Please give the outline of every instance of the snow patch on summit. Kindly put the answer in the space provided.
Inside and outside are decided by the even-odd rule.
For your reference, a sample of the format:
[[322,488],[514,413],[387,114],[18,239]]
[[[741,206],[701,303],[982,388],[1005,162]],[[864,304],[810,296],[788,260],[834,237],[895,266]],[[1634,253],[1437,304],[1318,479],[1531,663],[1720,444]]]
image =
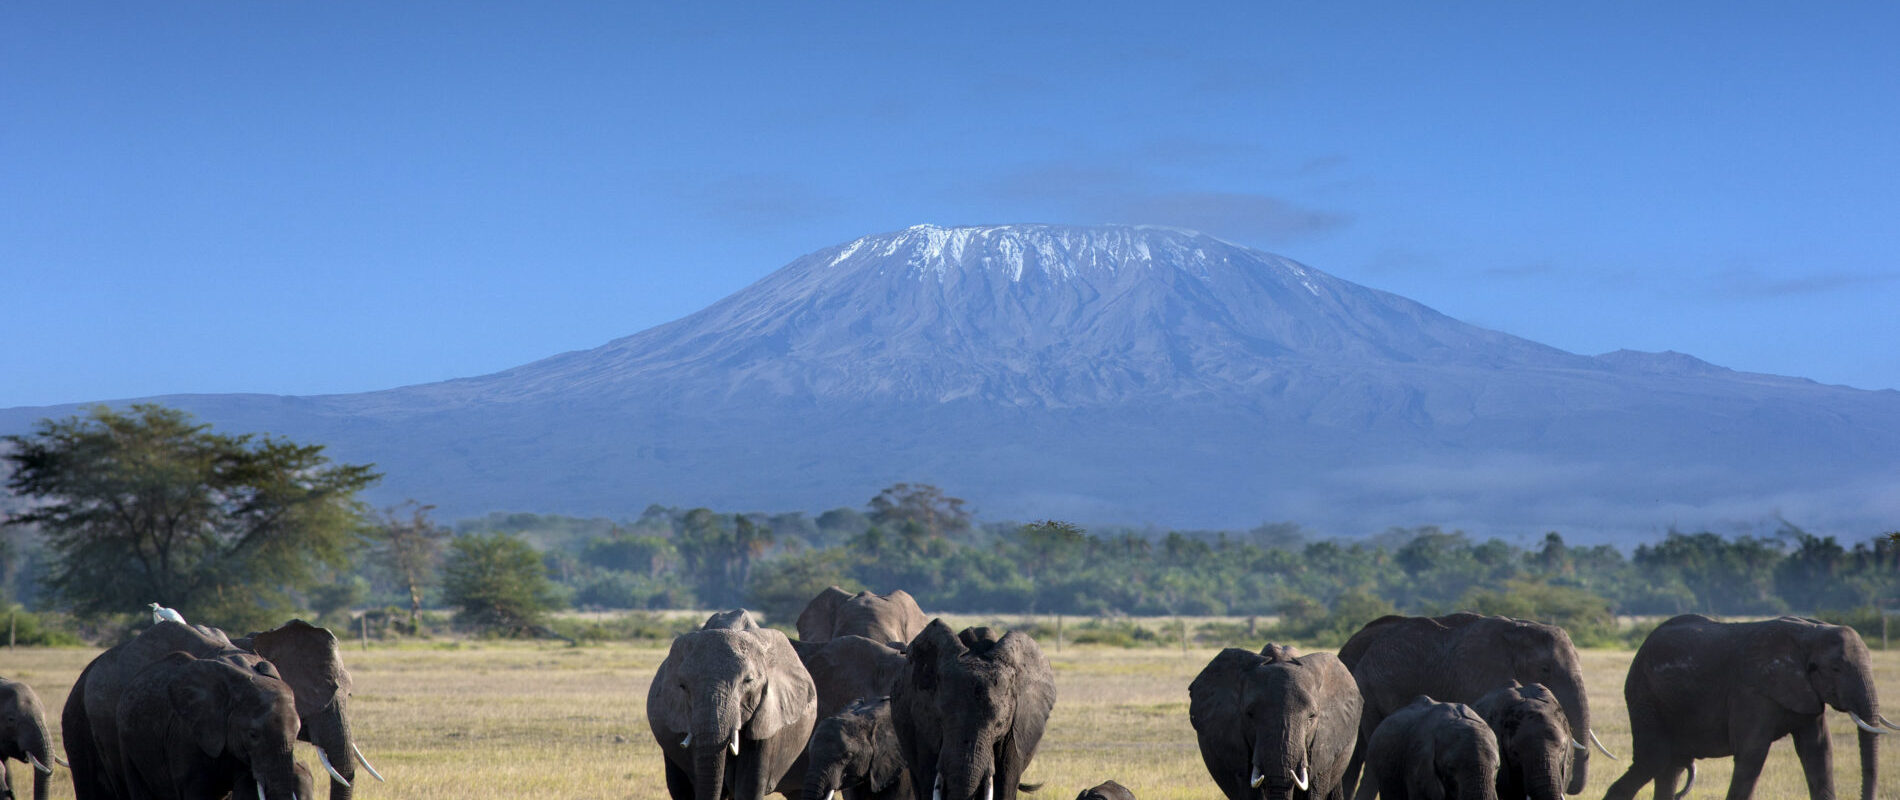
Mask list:
[[[926,224],[889,234],[861,238],[841,248],[826,266],[831,268],[861,258],[902,258],[904,272],[921,280],[933,278],[941,282],[954,271],[979,270],[1004,276],[1011,282],[1020,282],[1033,273],[1056,279],[1073,279],[1084,271],[1112,273],[1130,269],[1172,266],[1206,278],[1214,265],[1232,265],[1231,245],[1193,232],[1143,227],[1077,227],[1030,225],[944,227]],[[1298,272],[1308,291],[1318,294],[1318,288]],[[875,268],[880,272],[890,267],[879,263]]]

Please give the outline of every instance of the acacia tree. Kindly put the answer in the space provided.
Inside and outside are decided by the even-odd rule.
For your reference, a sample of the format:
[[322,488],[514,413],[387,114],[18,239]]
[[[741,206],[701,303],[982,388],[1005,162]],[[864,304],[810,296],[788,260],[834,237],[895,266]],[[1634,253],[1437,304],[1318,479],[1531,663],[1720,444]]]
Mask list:
[[8,515],[6,525],[38,525],[53,560],[45,584],[79,616],[93,618],[141,610],[152,601],[181,610],[187,617],[234,627],[282,621],[273,617],[291,605],[291,593],[312,585],[318,566],[343,566],[348,549],[359,541],[363,508],[355,494],[382,477],[368,465],[332,464],[319,445],[301,445],[270,436],[218,434],[183,411],[154,404],[136,404],[125,413],[97,405],[84,416],[39,420],[31,434],[8,436],[9,490],[30,500],[26,510]]
[[428,519],[428,513],[435,507],[410,501],[384,510],[380,524],[374,532],[376,560],[390,576],[407,590],[410,598],[409,632],[413,635],[418,629],[418,621],[422,600],[422,587],[427,585],[441,561],[444,543],[450,536],[450,531]]
[[458,619],[464,624],[493,630],[508,635],[525,635],[541,630],[547,612],[559,607],[560,603],[541,556],[531,545],[517,537],[497,532],[486,535],[468,535],[454,538],[443,571],[442,588],[446,602],[460,608]]

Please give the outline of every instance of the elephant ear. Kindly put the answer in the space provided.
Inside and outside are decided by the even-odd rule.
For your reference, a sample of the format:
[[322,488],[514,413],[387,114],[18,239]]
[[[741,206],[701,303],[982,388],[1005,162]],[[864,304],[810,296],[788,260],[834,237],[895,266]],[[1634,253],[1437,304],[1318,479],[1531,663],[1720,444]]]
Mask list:
[[761,697],[747,726],[748,736],[753,739],[768,739],[786,727],[804,720],[812,720],[816,713],[816,691],[812,679],[784,634],[774,629],[760,629],[755,634],[763,645],[767,668]]
[[[647,713],[650,719],[663,723],[668,731],[683,733],[690,731],[691,707],[690,698],[685,689],[679,685],[677,670],[686,656],[686,650],[692,646],[693,633],[675,638],[667,658],[659,666],[649,690]],[[662,746],[670,746],[671,742],[662,742]]]
[[1745,671],[1744,680],[1777,704],[1796,714],[1813,715],[1823,713],[1822,700],[1809,680],[1810,652],[1796,636],[1783,633],[1773,637],[1768,647],[1751,653],[1751,658],[1741,667]]
[[900,589],[893,591],[885,597],[900,609],[902,633],[906,637],[913,637],[924,628],[928,620],[913,596],[904,590]]
[[279,628],[249,636],[252,650],[272,663],[293,692],[298,716],[307,719],[329,707],[338,697],[347,695],[352,690],[352,679],[342,663],[337,639],[329,629],[310,624],[300,619],[294,619]]
[[808,642],[821,642],[830,640],[839,606],[853,596],[835,585],[827,588],[811,600],[799,616],[795,624],[800,640]]
[[225,718],[232,699],[226,672],[235,669],[221,662],[199,660],[180,652],[168,655],[164,662],[171,678],[166,687],[166,695],[174,718],[184,721],[186,730],[191,739],[207,757],[218,758],[227,749]]
[[1242,697],[1245,684],[1245,675],[1255,667],[1266,662],[1265,657],[1239,648],[1227,648],[1217,655],[1197,676],[1189,686],[1191,723],[1197,732],[1206,735],[1243,730],[1240,720],[1243,709]]
[[911,643],[907,658],[911,672],[911,684],[917,691],[930,692],[936,690],[945,657],[953,661],[965,651],[964,645],[941,619],[932,619]]
[[1015,711],[1008,737],[1015,751],[1017,764],[1025,766],[1036,751],[1050,714],[1056,702],[1056,688],[1052,670],[1039,645],[1027,634],[1012,632],[1001,638],[992,651],[992,658],[996,661],[1015,665],[1017,679]]

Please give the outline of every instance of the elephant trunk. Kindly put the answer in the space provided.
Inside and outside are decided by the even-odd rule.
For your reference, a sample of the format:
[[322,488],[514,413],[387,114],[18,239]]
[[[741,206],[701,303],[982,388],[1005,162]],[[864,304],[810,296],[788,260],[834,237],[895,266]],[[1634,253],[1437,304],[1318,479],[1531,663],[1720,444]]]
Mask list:
[[[32,791],[34,800],[48,800],[52,778],[51,771],[56,763],[52,755],[48,734],[43,724],[23,727],[18,746],[19,751],[29,757],[27,766],[32,775]],[[10,795],[10,787],[0,790]]]
[[[252,779],[257,787],[260,800],[287,800],[297,796],[299,783],[294,754],[287,750],[280,754],[274,753],[262,762],[252,764]],[[237,798],[232,800],[250,800],[250,798]]]
[[807,772],[800,796],[801,800],[827,800],[832,793],[843,788],[843,764],[836,762],[820,765],[814,760]]
[[[996,790],[994,783],[996,776],[991,750],[988,745],[980,742],[966,752],[948,753],[940,760],[938,774],[941,787],[941,800],[989,800],[995,796]],[[1004,792],[1005,796],[1011,796],[1013,792]]]
[[1527,764],[1522,775],[1523,786],[1527,797],[1531,800],[1561,800],[1566,787],[1554,765],[1531,765]]
[[1283,726],[1269,726],[1257,736],[1251,760],[1250,784],[1259,781],[1251,788],[1269,798],[1291,798],[1297,785],[1302,782],[1310,783],[1310,772],[1306,750],[1301,737],[1296,736]]
[[691,733],[694,764],[694,787],[697,800],[720,800],[728,770],[728,756],[736,757],[740,725],[739,700],[735,694],[713,693],[696,704]]
[[320,750],[329,768],[334,770],[342,779],[330,775],[329,800],[351,800],[357,778],[356,757],[351,727],[344,711],[344,700],[340,696],[327,708],[303,721],[303,731],[310,742]]
[[[1548,687],[1563,710],[1573,740],[1587,745],[1592,742],[1591,719],[1586,698],[1580,688],[1584,685],[1580,671],[1573,671],[1567,682],[1552,682],[1566,685],[1553,685]],[[1569,748],[1571,761],[1570,777],[1563,793],[1575,795],[1582,792],[1587,781],[1591,751]]]
[[1472,762],[1458,766],[1456,774],[1457,791],[1456,796],[1457,800],[1498,800],[1496,785],[1498,766],[1495,760],[1487,762],[1482,759],[1474,759]]

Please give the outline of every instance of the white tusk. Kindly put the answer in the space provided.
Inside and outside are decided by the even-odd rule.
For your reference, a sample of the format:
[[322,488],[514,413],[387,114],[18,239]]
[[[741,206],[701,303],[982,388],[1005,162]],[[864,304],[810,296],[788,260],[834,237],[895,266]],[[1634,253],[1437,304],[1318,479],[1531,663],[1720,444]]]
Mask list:
[[1258,788],[1265,782],[1265,777],[1258,769],[1257,765],[1254,766],[1250,780],[1250,788]]
[[351,747],[359,763],[379,782],[385,782],[384,777],[369,763],[355,743],[352,742]]
[[685,748],[690,747],[691,739],[691,734],[689,733],[683,737],[679,744],[680,747]]
[[325,752],[321,748],[317,748],[320,762],[324,768],[334,780],[346,788],[351,787],[351,782],[347,779],[335,768]]
[[985,791],[983,800],[994,800],[994,779],[993,776],[985,781]]
[[1687,796],[1695,781],[1696,775],[1696,769],[1692,760],[1688,767],[1687,776],[1687,780],[1684,786],[1675,796],[1675,800],[1682,800]]
[[825,796],[824,800],[835,800],[837,794],[835,790],[829,790]]
[[1577,750],[1587,752],[1589,748],[1579,743],[1573,738],[1569,740],[1569,744]]
[[941,775],[938,775],[933,786],[932,800],[942,800],[941,784],[942,780]]
[[29,752],[27,756],[34,768],[39,771],[46,774],[51,774],[53,770],[41,762]]
[[735,756],[739,754],[740,744],[740,731],[736,729],[729,744],[730,753]]
[[1307,767],[1302,765],[1299,773],[1295,778],[1295,785],[1302,791],[1307,791],[1309,788],[1309,777]]
[[64,759],[55,755],[53,758],[56,765],[64,767],[70,768],[70,763]]
[[1605,756],[1615,760],[1620,761],[1620,759],[1609,751],[1601,742],[1595,733],[1593,729],[1588,731],[1591,741]]
[[1897,726],[1892,722],[1883,716],[1877,716],[1877,721],[1884,727],[1898,731],[1900,731],[1900,726]]
[[1849,710],[1848,714],[1854,723],[1861,729],[1871,733],[1884,735],[1893,732],[1888,730],[1880,728],[1870,725],[1853,712]]
[[258,800],[267,800],[262,782],[255,783]]

